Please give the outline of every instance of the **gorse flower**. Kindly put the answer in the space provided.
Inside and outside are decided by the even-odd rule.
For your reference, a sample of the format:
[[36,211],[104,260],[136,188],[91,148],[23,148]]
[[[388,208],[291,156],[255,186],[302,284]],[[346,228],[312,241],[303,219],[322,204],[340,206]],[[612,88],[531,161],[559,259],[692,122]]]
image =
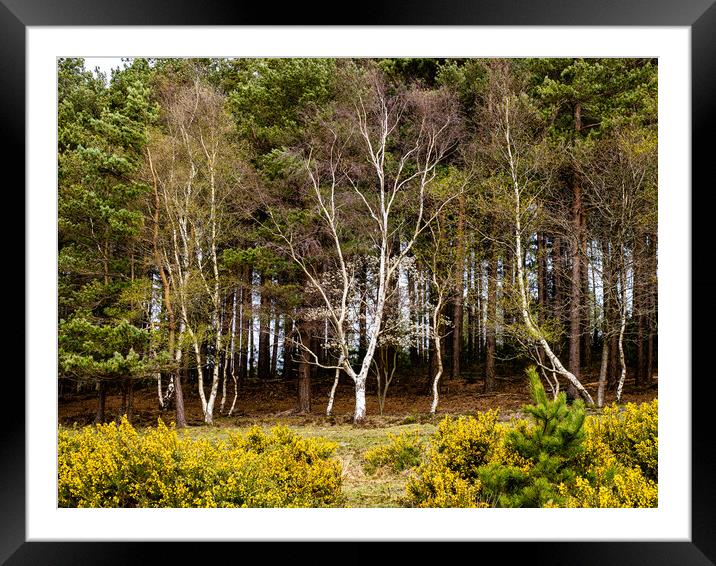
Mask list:
[[275,427],[268,433],[255,426],[245,434],[230,434],[227,440],[194,440],[159,422],[158,427],[139,434],[124,418],[119,425],[115,423],[84,428],[78,431],[60,429],[58,448],[59,458],[59,507],[323,507],[335,504],[340,495],[342,465],[332,456],[337,445],[320,439],[304,439],[285,427]]
[[568,407],[563,394],[552,400],[548,399],[535,372],[529,372],[535,404],[524,408],[533,421],[520,420],[508,425],[497,422],[498,412],[478,413],[475,417],[445,418],[431,439],[426,458],[408,482],[406,503],[420,507],[522,507],[655,507],[658,503],[657,469],[658,453],[658,400],[638,405],[628,404],[622,412],[617,406],[606,408],[601,416],[585,416],[581,400]]

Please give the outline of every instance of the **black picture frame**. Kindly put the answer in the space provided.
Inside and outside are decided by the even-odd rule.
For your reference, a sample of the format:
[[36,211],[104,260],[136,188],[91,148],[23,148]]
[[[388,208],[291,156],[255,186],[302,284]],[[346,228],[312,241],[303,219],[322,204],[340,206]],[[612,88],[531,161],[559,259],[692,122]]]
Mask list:
[[[200,2],[151,0],[0,0],[0,69],[1,91],[0,118],[8,147],[2,154],[3,171],[21,173],[14,186],[25,186],[24,169],[16,165],[25,162],[25,32],[27,26],[104,25],[343,25],[465,25],[682,26],[691,27],[692,85],[692,187],[700,187],[697,194],[692,188],[692,265],[705,254],[709,240],[705,228],[714,222],[698,215],[710,214],[707,206],[694,207],[695,196],[703,197],[714,183],[711,168],[714,153],[708,138],[716,132],[716,0],[573,0],[567,3],[562,0],[491,0],[469,3],[462,0],[363,2],[353,10],[338,12],[334,8],[298,3],[286,5],[208,0]],[[714,389],[710,372],[684,366],[683,380],[692,380],[692,534],[690,542],[558,542],[488,543],[510,563],[696,565],[716,563],[716,481],[716,459],[712,434],[711,412]],[[183,563],[190,558],[185,545],[173,543],[107,543],[25,542],[25,447],[24,386],[16,377],[3,386],[5,394],[21,412],[17,416],[4,412],[0,435],[0,561],[9,565],[32,564],[106,564]],[[201,551],[208,560],[217,561],[216,553],[239,560],[250,555],[230,543],[202,543]],[[714,289],[708,277],[695,277],[692,269],[691,297],[701,297],[709,306]],[[692,347],[693,354],[708,351],[712,331],[698,329],[692,317]],[[465,556],[472,561],[486,556],[483,549],[474,549]],[[288,550],[285,545],[272,545],[270,557],[279,561],[276,551]],[[370,550],[365,559],[376,558]]]

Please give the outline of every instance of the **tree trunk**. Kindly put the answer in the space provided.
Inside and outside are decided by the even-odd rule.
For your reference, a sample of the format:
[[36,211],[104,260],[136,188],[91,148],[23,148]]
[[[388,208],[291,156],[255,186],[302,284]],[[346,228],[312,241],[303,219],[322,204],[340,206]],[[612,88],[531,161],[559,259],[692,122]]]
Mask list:
[[245,266],[242,281],[242,312],[241,335],[241,341],[239,350],[240,364],[239,378],[240,384],[250,377],[249,357],[250,353],[249,346],[251,342],[252,326],[252,292],[251,269]]
[[538,297],[538,321],[543,324],[546,320],[547,296],[547,287],[546,278],[547,266],[546,253],[545,236],[540,231],[537,235],[537,275]]
[[601,261],[602,287],[602,304],[603,308],[602,319],[602,350],[599,379],[598,392],[598,407],[602,407],[604,403],[605,390],[609,383],[611,345],[610,347],[612,326],[612,287],[611,262],[608,253],[608,244],[600,243]]
[[588,370],[591,366],[591,359],[592,355],[591,348],[591,313],[589,263],[589,258],[587,252],[587,242],[586,213],[583,206],[580,217],[580,246],[582,289],[582,299],[581,303],[582,321],[582,355],[581,364]]
[[[618,331],[611,334],[610,340],[609,367],[608,386],[613,390],[615,390],[618,384],[619,366],[619,360],[618,356],[619,346],[619,340]],[[613,312],[615,324],[618,324],[619,319],[617,307],[615,307]]]
[[266,380],[270,379],[270,325],[269,300],[266,285],[266,278],[261,274],[260,284],[261,286],[261,293],[259,323],[259,341],[258,364],[258,379],[262,380]]
[[564,290],[563,279],[563,267],[562,240],[559,236],[555,236],[553,240],[552,251],[552,269],[553,291],[553,316],[561,330],[563,327]]
[[212,380],[212,386],[207,404],[207,407],[205,417],[205,422],[208,424],[213,424],[213,413],[218,391],[218,388],[220,379],[219,372],[220,368],[219,364],[215,364],[213,369]]
[[602,408],[604,405],[604,398],[607,376],[607,370],[609,354],[609,345],[605,335],[603,342],[598,388],[597,395],[597,407]]
[[[578,180],[574,178],[573,185],[572,216],[572,226],[574,231],[572,243],[572,258],[570,313],[569,354],[569,371],[579,380],[580,374],[581,304],[581,289],[582,285],[581,272],[581,265],[582,261],[580,251],[582,240],[582,187]],[[578,135],[582,128],[581,111],[581,105],[579,101],[575,106],[574,111],[575,129]],[[568,397],[577,398],[577,391],[571,381],[568,385]]]
[[655,343],[655,332],[657,320],[658,305],[657,304],[658,297],[657,274],[657,237],[656,233],[652,233],[650,237],[650,247],[649,251],[650,261],[649,281],[648,285],[649,307],[647,320],[648,324],[647,351],[647,379],[649,384],[653,375],[656,358]]
[[[581,289],[582,285],[581,272],[581,255],[579,250],[581,239],[581,225],[582,191],[580,184],[575,182],[573,189],[572,220],[575,232],[575,237],[572,243],[572,257],[570,311],[569,356],[568,370],[578,379],[580,374],[581,307]],[[576,388],[570,383],[568,387],[568,394],[573,398],[579,396]]]
[[[621,287],[620,292],[621,296],[620,307],[620,328],[618,342],[619,359],[621,367],[621,371],[616,394],[616,400],[618,404],[621,400],[622,392],[626,375],[626,367],[623,344],[623,340],[626,324],[627,302],[626,283],[627,277],[624,267],[620,272],[620,279]],[[621,252],[623,259],[624,255],[624,249]]]
[[622,392],[626,375],[626,366],[623,345],[623,339],[626,320],[626,314],[624,311],[621,318],[620,333],[619,331],[618,344],[619,358],[621,369],[616,395],[617,403],[621,401]]
[[279,344],[279,328],[280,318],[274,307],[275,316],[274,317],[274,325],[273,338],[271,358],[271,362],[270,373],[272,378],[275,378],[277,374],[278,344]]
[[298,373],[298,411],[302,414],[308,414],[311,410],[311,365],[309,359],[309,354],[303,349],[301,349]]
[[465,245],[465,232],[464,228],[465,220],[465,198],[462,192],[458,196],[459,203],[456,236],[456,257],[455,280],[455,294],[453,316],[453,323],[452,356],[451,376],[454,380],[460,377],[460,369],[463,330],[463,305],[464,283]]
[[166,410],[166,406],[164,402],[164,397],[162,383],[162,375],[161,371],[156,373],[157,387],[158,403],[160,411]]
[[[329,398],[326,410],[326,416],[332,416],[336,390],[339,381],[341,370],[340,368],[335,368],[335,375],[333,384],[329,394]],[[339,360],[337,365],[340,366],[343,362],[342,356]]]
[[483,295],[483,290],[482,275],[483,271],[482,266],[482,260],[478,260],[476,263],[476,284],[475,289],[476,293],[475,316],[475,337],[476,359],[478,360],[482,359],[483,351]]
[[636,342],[636,355],[637,357],[634,376],[636,387],[642,384],[646,370],[646,365],[644,343],[645,336],[644,321],[644,305],[643,280],[644,276],[642,260],[644,254],[643,239],[643,235],[638,233],[635,235],[634,256],[634,264],[632,299],[632,315],[636,322],[637,331]]
[[[637,324],[637,358],[634,377],[636,386],[642,386],[646,380],[647,364],[645,348],[645,327],[643,314],[636,314]],[[640,308],[643,305],[639,305]]]
[[365,396],[366,380],[365,376],[358,375],[356,379],[355,384],[355,402],[354,423],[360,423],[365,419],[366,413],[366,398]]
[[442,292],[438,296],[438,300],[435,306],[433,313],[432,327],[435,346],[435,354],[437,370],[433,379],[432,387],[433,397],[430,413],[435,415],[439,400],[439,384],[443,371],[443,367],[441,345],[440,322],[440,313],[442,309]]
[[[417,319],[418,304],[417,295],[415,288],[415,278],[413,270],[408,270],[406,280],[407,278],[407,291],[409,315],[408,316],[410,321],[420,323]],[[410,342],[409,355],[411,369],[416,368],[419,364],[419,356],[418,345],[420,337],[416,335]]]
[[180,369],[178,369],[175,375],[175,386],[174,390],[175,400],[175,415],[176,421],[175,426],[178,428],[183,428],[187,426],[185,415],[184,401],[182,387],[182,373]]
[[288,316],[284,316],[284,336],[283,357],[282,378],[285,380],[292,380],[295,372],[295,362],[293,338],[294,336],[293,321]]
[[436,350],[435,341],[433,337],[428,337],[428,368],[427,377],[424,385],[426,393],[430,391],[432,380],[437,371],[437,367]]
[[488,261],[487,272],[487,313],[486,336],[486,354],[484,393],[493,392],[496,388],[496,377],[495,368],[496,346],[497,304],[497,270],[498,256],[494,243],[491,257]]
[[[167,348],[170,355],[175,357],[176,325],[176,318],[172,302],[170,286],[165,270],[159,243],[159,212],[161,203],[159,194],[158,181],[154,167],[150,150],[146,148],[153,180],[154,202],[155,207],[153,221],[153,249],[155,262],[162,284],[164,305],[167,313],[168,325],[168,341]],[[178,366],[171,371],[170,382],[174,382],[175,410],[176,428],[182,428],[186,426],[183,398]]]
[[473,362],[476,356],[475,332],[476,316],[475,318],[476,311],[477,297],[475,287],[476,268],[475,261],[475,255],[474,250],[471,250],[470,257],[467,268],[467,319],[467,359],[470,364]]
[[363,359],[367,350],[367,296],[368,266],[366,262],[363,262],[359,268],[359,291],[360,299],[358,324],[359,330],[358,359]]
[[[522,254],[522,236],[520,188],[515,163],[512,152],[512,142],[510,136],[509,113],[509,98],[506,98],[506,123],[505,134],[515,201],[514,230],[516,275],[520,297],[520,302],[522,318],[529,336],[541,346],[555,369],[563,377],[581,394],[589,405],[595,404],[590,395],[575,375],[564,368],[559,358],[555,355],[538,326],[534,324],[529,308],[528,296],[525,283],[525,277]],[[582,283],[577,278],[578,284]]]
[[126,417],[128,422],[132,423],[133,405],[133,379],[130,377],[125,377],[122,381],[122,398],[119,415]]
[[255,358],[255,343],[254,320],[254,310],[252,306],[250,313],[247,346],[247,378],[254,378]]
[[95,424],[102,424],[105,419],[106,393],[106,384],[104,380],[99,380],[98,385],[97,407],[95,419]]
[[228,321],[225,333],[227,337],[224,355],[222,389],[222,394],[220,406],[220,413],[224,415],[225,402],[227,395],[227,383],[229,375],[235,381],[234,359],[236,328],[237,306],[237,297],[236,288],[227,296],[227,302],[230,302],[231,310],[231,317],[226,319]]

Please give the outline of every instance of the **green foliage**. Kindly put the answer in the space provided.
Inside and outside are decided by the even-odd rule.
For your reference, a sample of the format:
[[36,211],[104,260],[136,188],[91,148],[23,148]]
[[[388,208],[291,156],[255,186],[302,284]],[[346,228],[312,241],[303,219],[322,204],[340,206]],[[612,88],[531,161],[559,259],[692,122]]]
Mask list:
[[336,75],[334,61],[330,59],[289,59],[252,59],[229,63],[234,78],[230,84],[230,110],[236,120],[238,134],[252,141],[259,155],[267,154],[273,149],[291,145],[299,134],[302,121],[302,113],[310,108],[328,101],[333,88]]
[[425,460],[407,484],[407,504],[418,507],[485,507],[489,505],[483,498],[479,476],[482,467],[491,463],[511,464],[515,466],[525,465],[516,455],[507,453],[504,445],[505,427],[497,421],[499,413],[496,409],[471,417],[445,418],[440,423],[437,430],[430,440],[430,444]]
[[418,81],[430,86],[434,85],[440,68],[440,60],[432,58],[391,58],[378,61],[378,66],[386,75],[390,79],[401,82]]
[[639,406],[631,405],[621,414],[617,408],[606,409],[604,415],[586,418],[583,404],[580,400],[568,407],[563,393],[553,400],[548,398],[533,367],[528,370],[534,404],[523,408],[532,418],[532,423],[521,419],[510,426],[497,423],[497,412],[481,413],[474,417],[462,417],[456,420],[445,419],[433,436],[425,459],[407,485],[406,502],[413,507],[653,507],[657,505],[656,465],[657,459],[657,401]]
[[[123,71],[115,72],[109,86],[105,85],[104,79],[84,70],[82,59],[63,59],[58,62],[58,217],[60,306],[63,319],[77,310],[89,307],[95,317],[112,317],[104,311],[116,299],[121,288],[129,282],[131,249],[140,237],[144,222],[142,199],[148,189],[136,176],[146,138],[146,127],[156,119],[158,112],[146,83],[148,70],[140,71],[143,65],[138,61]],[[90,305],[86,300],[89,294],[94,294]]]
[[294,267],[285,257],[280,255],[273,250],[263,246],[257,246],[255,247],[240,249],[225,249],[223,252],[223,262],[226,267],[231,270],[237,270],[243,267],[249,266],[266,276],[275,276]]
[[285,427],[276,427],[267,433],[255,427],[244,435],[232,435],[226,441],[193,440],[167,427],[160,421],[157,427],[140,434],[124,418],[119,425],[115,423],[84,428],[79,431],[60,429],[58,443],[59,487],[59,507],[323,507],[335,504],[340,495],[341,479],[341,464],[332,457],[336,445],[323,440],[302,438]]
[[60,320],[58,331],[58,354],[60,374],[78,379],[107,379],[123,377],[143,377],[151,372],[157,360],[149,360],[138,353],[145,351],[149,336],[148,330],[138,328],[126,320],[110,324],[104,324],[93,322],[86,313],[78,313],[67,320]]
[[389,434],[390,441],[386,444],[378,446],[366,452],[364,456],[365,461],[364,468],[367,473],[372,474],[381,468],[387,468],[396,473],[418,466],[421,462],[421,458],[423,450],[423,443],[417,431],[412,433],[404,432],[397,435]]
[[536,85],[534,97],[542,102],[544,112],[551,117],[554,134],[570,139],[575,135],[573,110],[576,102],[582,106],[583,135],[598,136],[602,132],[627,123],[642,124],[653,124],[657,111],[657,61],[646,59],[536,59],[527,61],[527,66]]
[[523,410],[534,418],[534,425],[523,424],[509,431],[505,440],[507,449],[532,463],[527,470],[499,463],[484,467],[479,474],[486,496],[500,507],[538,507],[561,503],[556,485],[573,481],[575,475],[571,465],[581,452],[584,433],[582,429],[585,417],[583,401],[579,400],[568,407],[565,393],[560,393],[554,401],[548,398],[534,367],[527,369],[534,405],[525,406]]

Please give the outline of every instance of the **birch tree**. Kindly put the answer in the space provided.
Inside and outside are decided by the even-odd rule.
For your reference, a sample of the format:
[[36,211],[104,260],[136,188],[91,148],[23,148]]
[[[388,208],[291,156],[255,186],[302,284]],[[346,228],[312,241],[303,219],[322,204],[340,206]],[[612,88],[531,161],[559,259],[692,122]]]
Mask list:
[[[221,317],[224,299],[219,254],[220,241],[230,234],[230,198],[236,198],[240,190],[240,170],[236,153],[229,140],[230,124],[224,110],[224,101],[219,93],[206,86],[198,79],[170,94],[165,102],[166,114],[166,134],[156,141],[158,155],[153,155],[151,147],[147,153],[152,177],[166,220],[166,243],[163,248],[163,269],[166,269],[168,282],[179,308],[178,345],[174,353],[175,363],[180,364],[183,355],[182,345],[187,337],[195,356],[199,395],[205,422],[211,424],[221,376],[221,354],[224,344],[224,333]],[[202,346],[205,339],[210,339],[213,357],[207,395],[206,386],[206,361]],[[206,303],[197,299],[206,297]]]
[[510,227],[501,243],[511,252],[515,268],[516,306],[522,326],[519,332],[525,342],[536,352],[535,356],[539,361],[542,351],[551,365],[543,368],[560,376],[576,389],[589,405],[593,405],[592,398],[576,376],[565,367],[550,345],[547,334],[532,312],[532,297],[528,288],[523,239],[527,233],[532,234],[533,225],[540,215],[538,196],[550,179],[550,153],[546,145],[537,114],[525,95],[515,95],[521,90],[518,77],[510,73],[507,65],[499,62],[489,68],[489,78],[488,101],[482,127],[488,131],[484,149],[497,166],[489,181],[501,187],[501,198],[496,201],[497,210],[502,214]]
[[435,371],[431,378],[431,387],[432,397],[430,413],[436,414],[439,401],[439,388],[444,369],[442,340],[447,334],[446,329],[449,323],[443,315],[444,308],[456,292],[454,285],[455,255],[445,234],[444,219],[439,215],[430,226],[430,233],[431,237],[428,241],[424,255],[417,251],[416,255],[427,265],[431,280],[429,310],[430,314],[429,329],[429,336],[434,345]]
[[[355,384],[354,422],[361,422],[366,416],[366,382],[383,326],[387,298],[402,261],[410,252],[419,236],[433,219],[425,213],[426,190],[437,174],[436,168],[455,143],[458,128],[454,102],[446,91],[409,90],[391,93],[379,74],[369,75],[370,89],[359,90],[347,119],[324,121],[321,125],[323,144],[312,143],[301,158],[311,200],[332,248],[334,264],[340,283],[340,292],[334,296],[328,291],[290,229],[282,226],[275,216],[273,227],[285,246],[289,255],[305,273],[308,283],[319,295],[337,345],[339,363],[331,366],[320,364],[316,352],[309,352],[314,363],[335,369],[339,367]],[[376,263],[374,297],[368,326],[366,352],[355,368],[351,362],[351,329],[348,324],[352,307],[350,299],[355,286],[355,272],[351,269],[347,244],[350,240],[346,230],[346,203],[349,195],[355,205],[366,214],[371,255]],[[397,209],[407,197],[416,208],[410,217],[401,216]],[[395,234],[405,234],[399,249],[394,249]]]

